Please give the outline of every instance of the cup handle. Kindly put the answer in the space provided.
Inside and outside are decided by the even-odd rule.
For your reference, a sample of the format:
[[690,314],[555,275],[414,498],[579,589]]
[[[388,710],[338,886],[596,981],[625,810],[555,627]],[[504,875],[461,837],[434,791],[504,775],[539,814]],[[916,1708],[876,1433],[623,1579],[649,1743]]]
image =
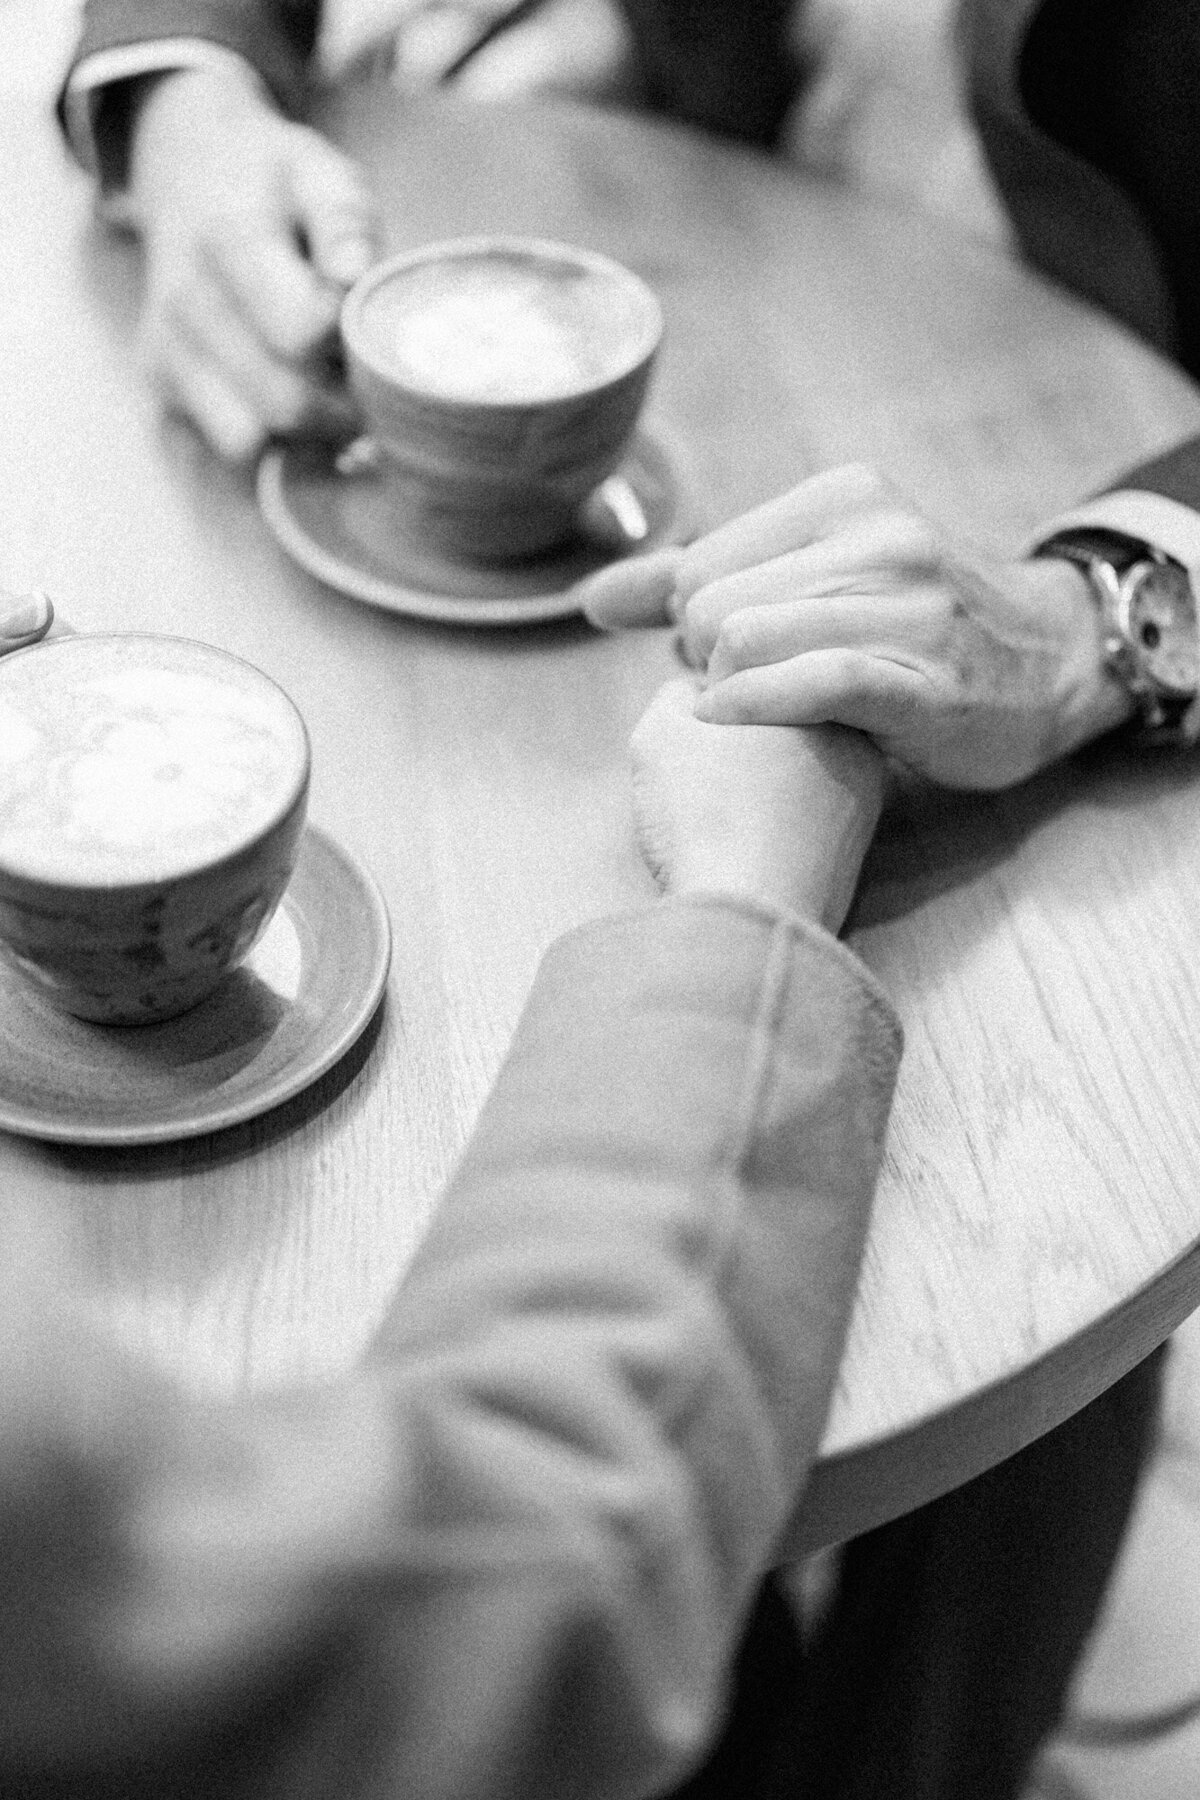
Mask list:
[[603,480],[584,501],[580,516],[585,534],[595,542],[618,553],[624,553],[637,549],[649,536],[650,526],[641,500],[632,483],[624,475],[614,474]]
[[[607,477],[588,495],[580,510],[580,523],[587,538],[616,553],[628,553],[638,548],[649,537],[650,526],[640,497],[627,477],[615,473]],[[351,478],[364,474],[378,474],[384,459],[383,452],[375,439],[368,434],[361,434],[350,441],[336,454],[335,467],[340,475]]]

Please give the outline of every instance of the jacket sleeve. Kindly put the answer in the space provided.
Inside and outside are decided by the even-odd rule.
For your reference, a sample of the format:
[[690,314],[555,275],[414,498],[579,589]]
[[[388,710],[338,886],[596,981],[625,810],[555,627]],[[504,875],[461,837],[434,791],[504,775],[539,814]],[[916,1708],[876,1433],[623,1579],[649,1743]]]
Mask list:
[[86,0],[81,30],[67,74],[92,54],[165,39],[200,38],[240,54],[257,70],[283,109],[292,113],[301,109],[307,89],[307,75],[316,40],[321,0]]
[[[672,902],[574,933],[547,956],[506,1066],[432,1228],[362,1367],[342,1385],[207,1409],[73,1350],[69,1384],[35,1363],[56,1478],[23,1516],[8,1484],[1,1538],[26,1574],[0,1646],[0,1698],[19,1687],[21,1630],[45,1662],[48,1630],[58,1683],[24,1683],[39,1701],[5,1708],[0,1790],[57,1794],[13,1781],[55,1770],[64,1794],[323,1797],[405,1794],[415,1800],[539,1800],[646,1795],[678,1779],[701,1755],[717,1723],[728,1669],[753,1593],[815,1457],[856,1281],[899,1049],[895,1017],[861,964],[825,933],[736,902]],[[14,1461],[7,1468],[48,1468],[46,1444]],[[50,1607],[28,1569],[44,1569]]]
[[[629,30],[632,51],[646,103],[709,129],[766,145],[775,140],[796,90],[798,75],[790,45],[795,0],[759,0],[751,7],[730,8],[723,0],[617,0]],[[320,14],[320,0],[86,0],[82,30],[59,97],[59,118],[64,118],[64,98],[74,70],[98,53],[166,39],[202,38],[240,54],[255,68],[285,112],[299,113],[306,97]]]
[[1106,489],[1040,525],[1031,543],[1030,550],[1064,528],[1103,527],[1142,539],[1181,562],[1191,573],[1194,592],[1200,583],[1200,438],[1191,438],[1122,473]]
[[1112,485],[1113,489],[1136,489],[1154,493],[1200,514],[1200,437],[1193,437],[1128,470]]

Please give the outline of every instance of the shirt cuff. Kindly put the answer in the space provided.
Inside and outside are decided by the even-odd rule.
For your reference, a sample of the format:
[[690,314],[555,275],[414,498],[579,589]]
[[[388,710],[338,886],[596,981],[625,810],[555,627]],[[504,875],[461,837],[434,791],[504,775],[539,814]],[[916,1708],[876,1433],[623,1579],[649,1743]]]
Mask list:
[[[141,76],[204,67],[233,67],[256,81],[260,79],[251,64],[237,52],[203,38],[182,36],[99,51],[85,57],[72,71],[63,95],[63,118],[70,146],[80,163],[93,174],[103,179],[106,173],[97,142],[95,126],[99,100],[103,91]],[[120,212],[118,196],[109,195],[109,213]]]
[[1107,529],[1143,540],[1188,568],[1195,582],[1200,581],[1200,511],[1154,492],[1129,488],[1108,492],[1067,511],[1044,525],[1028,548],[1030,553],[1058,532],[1080,528]]

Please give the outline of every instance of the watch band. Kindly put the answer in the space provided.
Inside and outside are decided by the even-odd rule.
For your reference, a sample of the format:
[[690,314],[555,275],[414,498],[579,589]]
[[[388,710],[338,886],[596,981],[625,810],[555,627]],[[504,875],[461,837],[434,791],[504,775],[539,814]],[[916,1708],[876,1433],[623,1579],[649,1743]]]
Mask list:
[[[1131,612],[1140,584],[1165,569],[1179,578],[1188,597],[1188,616],[1193,635],[1197,630],[1197,611],[1190,579],[1183,565],[1142,539],[1098,526],[1077,526],[1059,531],[1035,546],[1034,556],[1054,555],[1075,563],[1086,575],[1100,611],[1104,637],[1104,665],[1128,692],[1136,710],[1135,728],[1140,742],[1157,746],[1188,746],[1200,740],[1200,697],[1194,684],[1186,689],[1174,687],[1156,678],[1147,665],[1149,639],[1141,643]],[[1158,629],[1147,622],[1140,628],[1144,632]]]

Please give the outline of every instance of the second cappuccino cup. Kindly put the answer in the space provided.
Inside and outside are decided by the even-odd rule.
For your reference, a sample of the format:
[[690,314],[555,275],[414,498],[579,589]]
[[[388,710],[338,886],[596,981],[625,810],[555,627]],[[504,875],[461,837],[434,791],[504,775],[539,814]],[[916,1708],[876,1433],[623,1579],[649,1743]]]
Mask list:
[[664,325],[658,299],[644,281],[612,258],[572,246],[532,238],[480,237],[434,243],[379,263],[347,294],[341,322],[348,377],[366,422],[373,454],[385,464],[401,526],[421,544],[453,557],[484,562],[510,562],[558,548],[579,534],[582,506],[624,458],[642,409]]
[[247,957],[274,914],[297,858],[306,815],[311,763],[307,729],[294,703],[263,671],[217,648],[188,639],[146,634],[72,635],[0,658],[0,954],[44,1001],[62,1011],[104,1025],[140,1025],[168,1019],[201,1002]]

